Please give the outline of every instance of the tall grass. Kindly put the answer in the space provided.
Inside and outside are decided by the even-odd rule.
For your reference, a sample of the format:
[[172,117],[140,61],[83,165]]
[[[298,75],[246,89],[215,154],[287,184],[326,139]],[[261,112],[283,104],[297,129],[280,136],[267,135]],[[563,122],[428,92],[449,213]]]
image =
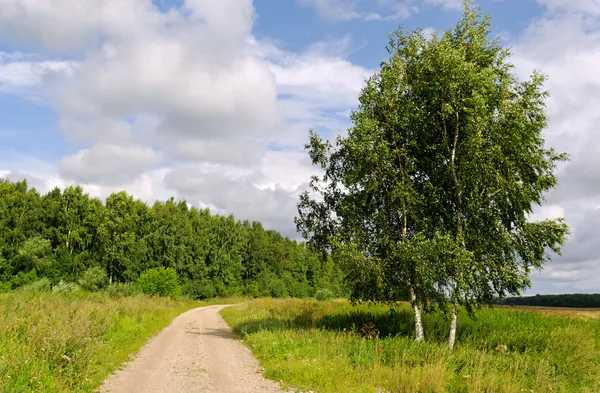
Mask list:
[[179,300],[143,296],[125,297],[116,297],[103,293],[93,293],[78,292],[61,294],[33,291],[0,295],[0,392],[88,392],[100,385],[101,381],[147,341],[149,337],[161,330],[178,314],[203,304],[197,301]]
[[600,319],[588,319],[543,315],[532,312],[483,309],[472,319],[462,312],[459,318],[457,344],[454,351],[447,350],[446,344],[449,322],[440,314],[426,315],[424,320],[427,343],[418,344],[413,341],[413,318],[409,308],[404,305],[394,309],[381,305],[355,306],[342,302],[318,302],[306,300],[267,300],[263,299],[223,310],[222,314],[238,335],[252,348],[266,370],[267,376],[302,389],[312,389],[317,392],[426,392],[433,393],[484,392],[488,393],[553,392],[600,393]]

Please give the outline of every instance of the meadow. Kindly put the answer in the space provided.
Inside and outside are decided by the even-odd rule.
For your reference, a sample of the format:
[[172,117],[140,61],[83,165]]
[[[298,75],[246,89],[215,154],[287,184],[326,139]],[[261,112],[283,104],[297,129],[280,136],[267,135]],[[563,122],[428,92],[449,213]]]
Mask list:
[[178,300],[140,295],[124,297],[115,297],[105,293],[89,293],[81,291],[65,294],[58,294],[47,292],[17,292],[0,294],[0,392],[89,392],[98,387],[104,378],[129,358],[129,354],[136,352],[150,337],[167,326],[174,317],[186,310],[206,304],[198,301]]
[[391,308],[385,305],[353,305],[343,301],[286,300],[260,299],[226,309],[221,312],[234,331],[253,351],[265,369],[266,376],[303,391],[313,390],[320,393],[337,392],[452,393],[467,392],[488,393],[553,392],[600,393],[600,313],[592,311],[582,316],[572,309],[569,315],[553,315],[548,310],[522,309],[514,307],[482,309],[472,318],[462,311],[459,316],[457,344],[454,350],[447,350],[446,343],[449,322],[440,314],[428,314],[424,318],[426,342],[420,344],[413,341],[413,317],[406,304]]

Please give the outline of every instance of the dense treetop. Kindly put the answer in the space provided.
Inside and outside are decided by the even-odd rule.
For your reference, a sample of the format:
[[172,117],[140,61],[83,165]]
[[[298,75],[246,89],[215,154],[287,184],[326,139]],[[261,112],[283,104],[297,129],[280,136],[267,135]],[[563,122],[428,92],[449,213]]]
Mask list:
[[199,298],[230,295],[313,297],[317,289],[329,289],[336,294],[340,294],[340,273],[328,258],[272,230],[265,230],[259,222],[240,221],[231,216],[213,215],[209,210],[191,207],[184,201],[169,200],[149,206],[124,192],[112,193],[104,202],[85,193],[81,187],[56,188],[44,195],[29,187],[25,181],[15,182],[0,179],[0,290],[14,289],[45,277],[53,283],[78,281],[84,273],[92,268],[100,268],[105,271],[111,282],[133,282],[148,268],[161,267],[176,269],[185,293]]

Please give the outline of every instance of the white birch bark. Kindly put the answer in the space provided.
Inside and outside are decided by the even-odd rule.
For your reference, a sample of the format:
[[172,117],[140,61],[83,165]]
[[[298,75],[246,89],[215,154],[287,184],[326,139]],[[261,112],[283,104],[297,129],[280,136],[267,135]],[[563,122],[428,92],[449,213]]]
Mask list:
[[414,289],[411,287],[410,291],[411,295],[411,300],[413,307],[415,318],[415,328],[416,336],[415,341],[419,342],[423,341],[424,337],[422,320],[421,313],[418,305],[416,301],[416,295]]
[[449,335],[448,346],[451,349],[453,349],[455,342],[456,335],[457,317],[457,307],[456,302],[453,306],[452,311],[451,323]]

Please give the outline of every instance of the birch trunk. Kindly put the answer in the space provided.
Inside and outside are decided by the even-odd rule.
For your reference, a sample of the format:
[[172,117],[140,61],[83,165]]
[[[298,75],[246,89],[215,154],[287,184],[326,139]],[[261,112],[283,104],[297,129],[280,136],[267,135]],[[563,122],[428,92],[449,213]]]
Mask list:
[[424,337],[422,320],[421,316],[421,312],[418,305],[416,301],[416,296],[415,291],[413,287],[411,287],[410,292],[411,296],[411,300],[413,307],[415,318],[415,328],[416,336],[415,341],[419,342],[423,341]]
[[451,325],[449,334],[448,347],[451,349],[453,349],[455,342],[456,335],[457,319],[457,306],[455,302],[452,309]]

